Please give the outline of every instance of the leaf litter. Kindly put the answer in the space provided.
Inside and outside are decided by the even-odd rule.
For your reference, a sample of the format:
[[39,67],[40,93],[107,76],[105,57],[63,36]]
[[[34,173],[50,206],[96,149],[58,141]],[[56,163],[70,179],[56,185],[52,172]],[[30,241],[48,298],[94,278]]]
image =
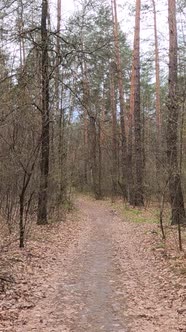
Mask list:
[[138,224],[124,220],[115,210],[113,214],[106,202],[98,202],[84,197],[77,200],[77,208],[73,213],[69,214],[65,222],[42,227],[35,225],[32,229],[32,234],[24,250],[19,250],[17,242],[13,242],[6,250],[1,253],[0,276],[5,279],[0,290],[0,332],[29,332],[33,331],[44,332],[81,332],[85,331],[94,332],[98,331],[113,332],[176,332],[180,331],[186,332],[186,259],[184,254],[178,253],[174,240],[175,232],[170,230],[169,242],[164,246],[160,246],[161,241],[158,226],[154,224],[142,223]]

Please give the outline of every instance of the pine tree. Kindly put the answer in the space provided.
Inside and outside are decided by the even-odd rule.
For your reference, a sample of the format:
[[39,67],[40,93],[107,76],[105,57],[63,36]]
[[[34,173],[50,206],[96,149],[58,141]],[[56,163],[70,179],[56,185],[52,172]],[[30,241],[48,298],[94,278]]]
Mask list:
[[176,0],[169,0],[168,3],[169,34],[169,62],[168,97],[168,108],[167,131],[167,157],[168,163],[169,185],[170,201],[172,213],[172,224],[186,223],[185,217],[185,213],[183,196],[181,184],[181,176],[178,161],[178,150],[177,146],[178,142],[178,128],[179,110],[179,106],[177,94],[178,93],[177,88],[178,87],[177,83],[177,35],[176,12]]

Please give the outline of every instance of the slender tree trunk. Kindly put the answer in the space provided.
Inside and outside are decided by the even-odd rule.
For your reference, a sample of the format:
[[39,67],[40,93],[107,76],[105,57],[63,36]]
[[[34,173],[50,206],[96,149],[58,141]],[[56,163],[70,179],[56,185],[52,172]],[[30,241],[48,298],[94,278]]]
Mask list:
[[48,0],[43,0],[42,3],[41,31],[41,42],[42,62],[41,66],[42,80],[42,124],[41,147],[41,159],[40,168],[41,172],[40,181],[39,195],[38,202],[38,224],[47,224],[47,214],[48,192],[48,186],[49,164],[49,80],[48,67],[49,63],[48,54],[48,39],[47,22],[48,4]]
[[[32,176],[36,161],[37,157],[37,154],[39,150],[39,146],[38,144],[34,153],[35,153],[35,157],[30,168],[30,170],[28,169],[24,169],[24,174],[22,188],[21,192],[19,196],[19,213],[20,211],[19,220],[19,234],[20,232],[19,244],[20,248],[23,248],[24,246],[25,229],[24,218],[25,198],[25,195]],[[32,197],[32,193],[30,197],[30,202],[28,202],[28,205],[25,213],[26,217],[25,218],[25,223],[26,221],[29,209],[29,207]]]
[[[23,16],[24,12],[23,9],[24,9],[22,0],[19,0],[18,17],[18,23],[19,37],[20,51],[20,63],[21,71],[24,68],[26,56],[25,55],[25,45],[24,38],[22,36],[24,28],[24,21]],[[21,74],[22,76],[22,73]]]
[[135,49],[133,49],[133,54],[132,69],[131,78],[130,97],[130,104],[129,121],[129,125],[128,144],[128,157],[127,155],[128,161],[128,200],[129,204],[134,206],[135,204],[135,196],[134,177],[134,156],[133,152],[134,148],[134,107],[135,87],[135,69],[134,65]]
[[[58,35],[60,34],[61,24],[61,0],[57,0],[57,33]],[[60,54],[58,53],[60,49],[60,40],[59,35],[57,38],[57,54]]]
[[117,163],[118,159],[117,154],[117,126],[116,109],[115,90],[114,77],[115,69],[114,71],[114,66],[111,62],[110,67],[110,99],[112,118],[112,195],[115,196],[116,196],[117,190],[117,185],[118,181],[117,176]]
[[125,121],[124,116],[125,110],[124,95],[123,80],[122,69],[120,52],[119,43],[118,21],[117,16],[117,11],[116,0],[111,0],[113,22],[114,39],[116,58],[117,69],[118,81],[119,96],[120,110],[120,114],[121,136],[121,153],[122,159],[121,157],[122,163],[122,183],[121,183],[123,194],[124,199],[128,198],[127,197],[127,145],[126,138]]
[[64,202],[66,194],[66,152],[66,148],[65,143],[66,145],[65,138],[65,119],[62,102],[62,91],[61,93],[60,99],[59,116],[59,144],[58,148],[59,156],[59,166],[60,174],[59,193],[59,204]]
[[87,161],[88,157],[88,121],[86,111],[84,113],[84,129],[83,127],[84,133],[83,131],[84,137],[84,154],[85,152],[84,159],[84,184],[87,185],[88,183],[88,159]]
[[97,134],[98,138],[97,140],[98,142],[98,191],[97,189],[98,193],[98,199],[101,199],[102,197],[102,149],[101,142],[102,144],[101,139],[101,113],[100,111],[98,122],[98,136]]
[[185,216],[184,203],[182,190],[181,185],[181,179],[178,161],[178,153],[177,149],[178,139],[178,124],[179,106],[177,96],[177,36],[176,13],[176,4],[175,0],[168,0],[168,6],[169,28],[169,75],[168,86],[169,90],[168,99],[168,110],[167,133],[167,157],[168,161],[169,183],[169,187],[170,199],[172,214],[172,224],[186,223]]
[[156,7],[155,0],[152,0],[153,7],[154,21],[154,30],[155,48],[155,62],[156,80],[156,135],[157,139],[158,151],[160,150],[161,142],[161,112],[160,93],[160,75],[159,56],[158,38],[157,31],[157,24],[156,11]]
[[[58,197],[59,204],[63,203],[65,201],[66,197],[67,181],[66,176],[67,178],[66,169],[66,152],[67,152],[65,144],[65,120],[63,106],[63,83],[61,87],[59,83],[60,79],[60,41],[61,19],[61,0],[57,0],[57,35],[56,52],[57,56],[56,61],[55,90],[56,100],[56,110],[58,115],[59,113],[59,148],[58,146],[59,156],[58,160],[59,166],[58,164],[60,176],[59,191],[59,199]],[[63,70],[62,75],[62,79],[65,74]]]
[[[50,114],[51,112],[50,117],[52,118],[50,131],[51,129],[51,149],[50,158],[54,165],[55,165],[55,133],[55,121],[56,113],[58,117],[59,115],[59,128],[58,126],[59,143],[58,141],[59,146],[58,148],[59,152],[57,160],[57,166],[59,169],[59,173],[64,172],[60,169],[62,168],[61,161],[61,155],[60,150],[63,143],[61,140],[62,134],[61,135],[62,127],[61,128],[62,120],[61,122],[62,114],[62,86],[64,85],[60,85],[60,41],[61,19],[61,0],[57,0],[57,17],[56,36],[56,53],[54,62],[55,70],[55,99],[54,104],[55,102],[55,107],[52,108]],[[60,197],[61,193],[60,192],[58,198],[60,204],[61,201]]]
[[[134,197],[135,199],[134,190],[134,160],[133,151],[134,139],[133,137],[134,133],[133,120],[133,116],[130,112],[129,117],[129,125],[128,144],[128,157],[127,155],[128,161],[128,200],[129,204],[134,206],[135,204],[135,202]],[[132,88],[132,85],[131,86]]]
[[[66,197],[70,199],[72,186],[73,182],[72,176],[72,172],[70,170],[71,163],[69,164],[70,157],[71,153],[71,144],[73,136],[73,125],[72,127],[74,109],[75,97],[74,92],[72,92],[70,96],[69,107],[68,118],[66,121],[66,144],[65,142],[66,148],[65,168],[66,179],[65,183],[66,187],[65,194],[66,192]],[[75,82],[74,80],[72,91],[75,91]],[[67,195],[68,192],[68,196]]]
[[160,76],[159,55],[159,51],[158,40],[157,27],[156,6],[155,0],[152,0],[153,9],[154,21],[154,30],[155,50],[155,63],[156,83],[156,144],[155,148],[156,160],[156,168],[157,186],[157,190],[159,202],[161,201],[160,185],[161,177],[160,178],[161,170],[161,145],[162,141],[161,136],[162,138],[161,127],[161,112],[160,91]]
[[19,222],[19,234],[20,232],[19,241],[19,246],[20,248],[24,248],[24,190],[23,190],[19,198],[19,206],[20,214],[19,219],[20,217]]
[[182,168],[183,156],[183,145],[184,129],[185,113],[184,105],[185,101],[183,101],[182,110],[181,108],[181,113],[180,130],[180,137],[179,152],[180,152],[179,155],[180,155],[179,158],[179,165],[180,173],[182,172]]
[[[91,171],[92,188],[96,199],[99,199],[98,181],[99,179],[98,169],[97,158],[97,143],[96,120],[96,116],[95,112],[91,109],[90,98],[90,90],[89,81],[87,75],[87,64],[85,58],[82,64],[83,82],[83,99],[85,122],[84,121],[85,127],[84,137],[86,140],[86,123],[88,126],[87,125],[88,138],[88,151],[87,155],[89,155],[89,163]],[[85,159],[85,162],[88,163],[88,159]],[[87,124],[86,121],[86,116],[87,118]]]
[[96,124],[96,121],[95,116],[90,114],[89,119],[89,135],[90,149],[89,153],[90,157],[90,161],[92,174],[92,185],[94,194],[96,199],[99,199],[98,184],[98,178],[97,159],[97,155],[96,151],[97,145]]
[[55,92],[56,110],[57,114],[61,113],[60,112],[60,105],[61,107],[60,98],[59,84],[60,74],[60,67],[59,69],[60,63],[60,37],[61,21],[61,0],[57,0],[57,30],[56,47],[56,59],[55,64],[56,68],[55,73]]
[[85,97],[85,103],[86,111],[88,118],[88,141],[89,155],[90,165],[92,177],[92,188],[96,199],[99,199],[98,186],[98,175],[97,154],[97,143],[96,122],[96,115],[91,108],[90,99],[90,92],[89,81],[87,75],[87,65],[85,60],[84,62],[84,77]]
[[83,80],[83,106],[84,110],[83,115],[84,124],[83,129],[84,149],[84,169],[83,180],[83,184],[86,185],[88,184],[88,150],[89,146],[88,137],[88,119],[89,101],[89,87],[86,71],[87,70],[85,62],[83,60],[81,68]]
[[140,18],[141,4],[141,0],[136,0],[136,16],[135,21],[134,44],[133,54],[132,75],[132,86],[131,88],[132,92],[131,99],[132,97],[131,104],[131,108],[130,112],[131,114],[131,118],[134,118],[134,157],[135,161],[134,166],[134,171],[135,175],[134,182],[134,206],[144,206],[143,180],[143,158],[142,139],[141,120],[140,97]]

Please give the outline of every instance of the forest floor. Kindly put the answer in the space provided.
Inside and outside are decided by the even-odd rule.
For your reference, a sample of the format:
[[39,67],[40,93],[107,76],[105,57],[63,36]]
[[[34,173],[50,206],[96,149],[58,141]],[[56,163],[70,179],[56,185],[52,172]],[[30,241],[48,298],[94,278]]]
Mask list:
[[[79,197],[76,201],[74,211],[68,215],[66,222],[54,223],[46,227],[33,226],[32,233],[25,250],[18,250],[16,242],[3,249],[0,255],[0,277],[5,279],[0,288],[0,332],[29,332],[33,331],[42,332],[167,332],[186,331],[186,256],[184,252],[180,254],[177,247],[176,233],[174,229],[167,228],[168,237],[169,239],[166,243],[162,242],[159,227],[147,214],[137,219],[138,212],[121,211],[121,204],[112,204],[107,201],[98,201],[85,197]],[[186,252],[186,237],[184,233],[184,247]]]

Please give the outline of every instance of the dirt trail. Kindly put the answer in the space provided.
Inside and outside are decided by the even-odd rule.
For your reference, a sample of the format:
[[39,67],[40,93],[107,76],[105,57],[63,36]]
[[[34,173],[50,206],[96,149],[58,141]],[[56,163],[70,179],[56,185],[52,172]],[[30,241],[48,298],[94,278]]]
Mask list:
[[[29,311],[23,311],[15,328],[15,332],[29,332],[33,331],[42,332],[130,332],[167,332],[186,331],[186,325],[179,325],[179,316],[169,295],[170,291],[158,280],[159,270],[155,266],[155,257],[149,252],[145,253],[140,251],[141,246],[139,240],[140,235],[135,227],[120,220],[110,208],[106,208],[104,203],[79,198],[77,205],[82,214],[83,224],[82,231],[57,263],[56,268],[50,281],[50,286],[44,299],[40,300],[36,306]],[[135,238],[137,242],[134,244]]]
[[83,299],[83,308],[75,324],[78,331],[87,331],[128,332],[127,325],[122,319],[121,313],[124,308],[120,307],[117,296],[117,292],[115,292],[114,284],[119,282],[118,278],[117,269],[114,262],[114,254],[113,245],[111,239],[111,225],[113,221],[113,217],[110,212],[89,202],[83,202],[83,207],[80,201],[79,206],[83,208],[84,212],[88,217],[88,219],[91,224],[91,228],[89,240],[86,245],[83,254],[76,263],[82,267],[79,272],[79,281],[75,286],[76,290],[80,293]]
[[[72,245],[61,263],[61,268],[54,272],[53,281],[53,288],[49,290],[46,299],[42,300],[34,309],[30,311],[29,318],[23,314],[20,318],[21,322],[25,322],[24,327],[24,332],[28,331],[63,332],[71,331],[82,332],[96,332],[100,331],[107,332],[128,332],[126,320],[124,322],[121,314],[124,308],[120,306],[118,299],[118,277],[117,268],[114,262],[114,252],[111,239],[111,224],[114,220],[111,212],[95,202],[83,200],[80,199],[77,203],[77,207],[81,210],[85,218],[83,230],[79,237],[77,242]],[[23,332],[23,325],[17,328],[16,332]]]

